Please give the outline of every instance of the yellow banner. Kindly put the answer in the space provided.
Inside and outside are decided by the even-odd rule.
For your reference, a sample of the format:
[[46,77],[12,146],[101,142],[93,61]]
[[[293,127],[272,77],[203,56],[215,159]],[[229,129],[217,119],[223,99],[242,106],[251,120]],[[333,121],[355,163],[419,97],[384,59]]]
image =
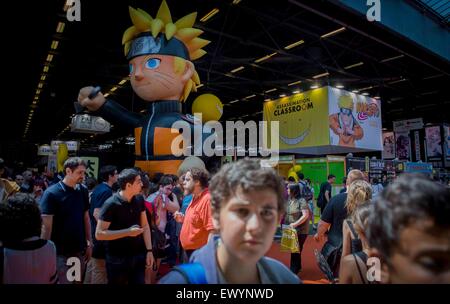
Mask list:
[[[279,139],[280,150],[285,150],[306,147],[329,145],[328,113],[328,91],[326,86],[322,88],[313,90],[272,101],[269,101],[264,104],[264,120],[267,121],[269,130],[271,121],[279,121],[280,134]],[[267,132],[268,137],[266,142],[270,143],[270,132]]]

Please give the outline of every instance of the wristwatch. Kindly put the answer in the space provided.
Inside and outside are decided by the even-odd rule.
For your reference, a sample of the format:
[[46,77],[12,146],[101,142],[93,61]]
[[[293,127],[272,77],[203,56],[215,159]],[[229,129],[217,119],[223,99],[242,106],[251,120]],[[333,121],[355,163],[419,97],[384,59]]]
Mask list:
[[153,252],[153,249],[147,249],[147,252]]

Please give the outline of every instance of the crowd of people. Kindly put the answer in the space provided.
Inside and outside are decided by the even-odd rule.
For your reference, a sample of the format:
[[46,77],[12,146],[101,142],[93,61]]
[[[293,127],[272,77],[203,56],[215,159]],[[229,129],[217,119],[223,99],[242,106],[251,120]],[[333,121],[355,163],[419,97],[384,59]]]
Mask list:
[[[2,200],[0,207],[0,279],[3,284],[25,283],[94,284],[253,283],[294,284],[301,283],[302,259],[307,238],[313,233],[313,238],[323,246],[321,253],[332,275],[330,282],[348,284],[385,283],[450,283],[450,189],[421,175],[403,174],[390,183],[370,182],[360,170],[351,170],[346,177],[343,192],[333,195],[336,177],[331,174],[321,186],[316,201],[311,181],[300,172],[297,179],[283,180],[275,170],[262,166],[259,160],[246,158],[223,166],[211,177],[205,168],[191,167],[180,170],[178,175],[156,174],[151,176],[137,168],[127,168],[120,171],[113,165],[103,166],[99,172],[99,181],[86,177],[86,165],[81,158],[73,157],[65,160],[63,172],[52,178],[44,174],[34,174],[28,170],[13,177],[6,170],[4,162],[0,158],[0,193]],[[291,252],[289,268],[279,261],[265,256],[274,243],[274,236],[282,223],[296,230],[299,252]],[[320,220],[316,224],[314,218],[319,212]],[[164,263],[166,272],[161,271]]]

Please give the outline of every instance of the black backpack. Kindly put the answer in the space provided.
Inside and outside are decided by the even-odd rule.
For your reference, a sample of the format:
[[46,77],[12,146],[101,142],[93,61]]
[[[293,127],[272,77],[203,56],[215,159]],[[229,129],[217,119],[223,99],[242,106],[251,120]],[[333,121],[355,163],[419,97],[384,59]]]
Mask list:
[[299,185],[301,189],[301,197],[305,199],[308,202],[313,199],[313,194],[311,189],[306,182],[302,181],[299,181]]

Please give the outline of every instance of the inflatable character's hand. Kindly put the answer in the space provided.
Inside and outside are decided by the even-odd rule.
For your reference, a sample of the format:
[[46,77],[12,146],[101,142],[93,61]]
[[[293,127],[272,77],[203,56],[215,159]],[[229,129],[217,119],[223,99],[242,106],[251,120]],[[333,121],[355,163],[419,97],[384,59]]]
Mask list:
[[78,101],[82,107],[86,107],[89,111],[95,111],[99,109],[105,102],[106,101],[104,96],[101,92],[97,92],[99,93],[94,96],[96,97],[89,98],[89,97],[95,88],[91,86],[87,86],[89,87],[83,87],[80,91],[78,97]]

